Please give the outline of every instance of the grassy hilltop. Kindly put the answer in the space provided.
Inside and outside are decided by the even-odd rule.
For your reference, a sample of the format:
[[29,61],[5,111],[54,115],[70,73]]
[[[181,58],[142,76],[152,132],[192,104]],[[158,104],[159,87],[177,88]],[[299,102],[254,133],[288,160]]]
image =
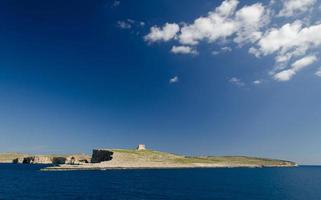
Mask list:
[[137,162],[163,162],[177,164],[196,164],[194,163],[203,164],[210,164],[229,165],[233,166],[244,165],[273,166],[282,166],[295,165],[295,163],[293,162],[281,160],[262,158],[243,156],[184,156],[167,153],[158,151],[148,150],[136,151],[138,150],[118,149],[110,150],[116,153],[116,160],[118,156],[123,160],[130,162],[132,161]]

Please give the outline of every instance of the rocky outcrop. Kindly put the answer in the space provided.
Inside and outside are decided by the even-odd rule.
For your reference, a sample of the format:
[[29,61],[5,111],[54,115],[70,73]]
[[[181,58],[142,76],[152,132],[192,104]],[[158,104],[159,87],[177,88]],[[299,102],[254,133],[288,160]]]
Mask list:
[[59,164],[65,164],[66,162],[66,157],[53,157],[52,160],[52,164],[58,165]]
[[21,164],[23,163],[24,158],[22,157],[20,158],[16,158],[12,160],[12,163]]
[[52,162],[52,158],[51,158],[47,156],[27,156],[29,157],[17,158],[12,161],[13,163],[22,164],[51,164]]
[[85,154],[80,154],[80,155],[60,156],[52,156],[48,155],[48,156],[43,155],[39,156],[29,156],[18,158],[13,159],[12,162],[12,163],[21,164],[56,164],[54,165],[64,164],[77,165],[90,162],[90,156],[84,155]]
[[31,160],[32,164],[52,164],[52,158],[48,156],[33,156],[35,157],[30,157],[32,158]]
[[65,165],[66,164],[77,165],[85,163],[89,163],[91,159],[89,156],[85,155],[74,155],[66,157]]
[[110,150],[106,149],[94,149],[92,154],[91,163],[98,163],[106,161],[108,161],[112,160],[114,152]]

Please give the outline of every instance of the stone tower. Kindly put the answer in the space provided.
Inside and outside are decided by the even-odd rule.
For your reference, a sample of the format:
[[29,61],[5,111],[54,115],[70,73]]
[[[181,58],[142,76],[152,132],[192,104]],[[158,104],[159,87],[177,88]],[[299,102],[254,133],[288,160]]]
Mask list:
[[139,144],[136,149],[139,150],[146,150],[146,148],[144,144]]

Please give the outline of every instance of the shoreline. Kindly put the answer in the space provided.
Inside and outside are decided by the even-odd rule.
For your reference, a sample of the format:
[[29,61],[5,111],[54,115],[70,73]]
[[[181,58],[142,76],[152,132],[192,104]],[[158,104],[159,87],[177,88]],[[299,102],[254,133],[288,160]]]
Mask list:
[[294,165],[262,165],[189,165],[181,166],[183,165],[177,166],[160,166],[162,165],[156,166],[101,166],[103,167],[98,166],[94,166],[90,165],[91,166],[77,165],[51,166],[41,169],[41,171],[95,171],[116,170],[147,170],[152,169],[150,170],[156,169],[154,170],[171,169],[224,169],[243,168],[247,169],[260,168],[289,168],[296,167],[300,166],[296,164]]
[[23,164],[50,164],[40,171],[73,171],[77,170],[81,171],[86,170],[115,170],[144,169],[177,169],[216,168],[261,168],[284,167],[294,167],[299,166],[294,162],[290,161],[266,158],[243,156],[187,156],[158,151],[150,150],[146,149],[144,145],[140,145],[138,149],[94,149],[92,155],[90,156],[84,154],[64,155],[37,155],[11,154],[15,157],[12,157],[10,153],[4,154],[1,161],[8,163],[10,155],[12,159],[12,163]]

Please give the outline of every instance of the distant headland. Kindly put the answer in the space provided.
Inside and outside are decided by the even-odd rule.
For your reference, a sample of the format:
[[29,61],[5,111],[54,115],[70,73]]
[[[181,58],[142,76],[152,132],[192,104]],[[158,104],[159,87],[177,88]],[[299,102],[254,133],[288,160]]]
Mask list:
[[12,153],[0,153],[0,162],[23,164],[52,164],[54,165],[42,169],[46,171],[57,170],[95,170],[118,169],[145,169],[180,168],[225,168],[246,167],[250,168],[267,167],[294,167],[298,165],[294,162],[282,160],[243,156],[187,156],[179,155],[146,149],[145,145],[141,144],[135,149],[94,149],[91,156],[83,154],[65,155],[32,155]]

